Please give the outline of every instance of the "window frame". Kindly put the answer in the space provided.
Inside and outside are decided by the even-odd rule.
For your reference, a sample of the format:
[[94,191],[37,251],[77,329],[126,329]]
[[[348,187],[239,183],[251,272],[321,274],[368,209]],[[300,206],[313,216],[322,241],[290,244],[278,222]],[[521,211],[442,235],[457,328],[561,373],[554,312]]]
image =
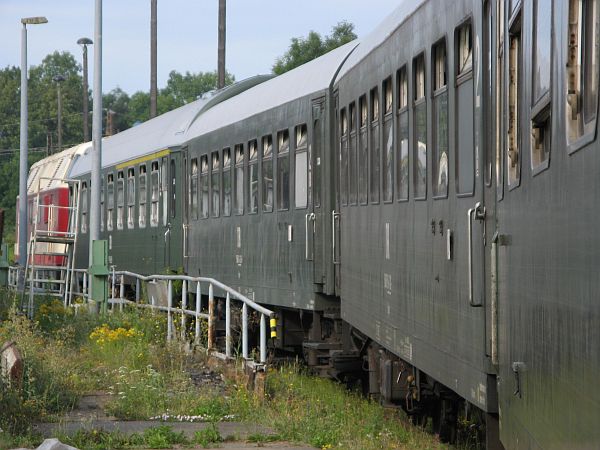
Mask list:
[[[449,194],[450,176],[451,172],[450,167],[450,105],[449,103],[450,67],[448,63],[448,43],[447,36],[445,35],[433,44],[431,48],[431,75],[432,131],[431,135],[432,139],[431,154],[431,195],[434,200],[448,199]],[[446,168],[446,187],[443,193],[436,193],[435,183],[436,183],[435,177],[439,178],[439,166],[441,166],[439,159],[438,138],[437,132],[439,125],[439,119],[436,113],[436,109],[438,98],[446,94]],[[438,87],[438,48],[443,47],[444,55],[444,84]],[[472,61],[471,63],[471,69],[467,69],[463,75],[462,83],[469,79],[466,72],[470,70],[472,73]]]
[[[536,46],[537,46],[537,37],[538,21],[536,16],[539,0],[534,0],[532,4],[532,36],[531,40],[532,46],[531,88],[529,132],[530,140],[530,151],[529,151],[531,175],[534,177],[548,169],[551,157],[552,145],[552,95],[554,79],[553,73],[555,54],[553,46],[555,40],[554,17],[555,8],[554,1],[550,1],[551,9],[550,20],[550,58],[549,65],[550,71],[549,86],[547,91],[542,94],[540,98],[535,99],[535,93],[536,83],[534,73],[538,66]],[[545,160],[534,166],[534,155],[535,147],[534,128],[543,128],[549,130],[550,135],[547,141],[549,147],[547,157]],[[521,164],[521,173],[524,168]]]
[[[221,178],[222,162],[221,155],[219,150],[215,150],[210,153],[210,157],[209,176],[210,180],[209,185],[209,218],[219,218],[221,215],[222,194],[221,187]],[[214,190],[215,182],[214,177],[216,177],[216,183],[218,190],[217,194],[218,198],[218,202],[215,206],[215,194]],[[215,169],[215,156],[217,164]]]
[[[310,206],[310,194],[309,192],[311,188],[309,181],[310,173],[310,156],[308,148],[309,138],[309,129],[307,123],[301,123],[294,126],[294,209],[308,209]],[[297,177],[298,173],[298,155],[306,152],[306,169],[304,174],[306,178],[305,183],[306,188],[305,203],[304,205],[298,205],[298,181]],[[302,132],[302,128],[304,128],[306,132],[306,139],[302,146],[298,147],[298,131]]]
[[348,122],[347,145],[347,150],[346,154],[347,160],[347,202],[348,206],[357,206],[359,203],[359,184],[358,177],[360,168],[359,163],[358,131],[357,124],[357,104],[354,99],[348,106]]
[[[520,5],[514,12],[509,22],[508,32],[506,36],[506,45],[507,45],[505,58],[508,75],[504,88],[506,121],[505,126],[505,154],[504,159],[506,162],[506,183],[509,192],[520,186],[523,172],[523,129],[522,125],[523,111],[523,90],[525,81],[523,77],[524,71],[523,34],[522,17],[522,10]],[[517,159],[517,175],[515,179],[511,181],[510,154],[511,147],[510,134],[511,126],[510,121],[511,97],[511,65],[513,56],[511,49],[511,44],[515,35],[518,35],[519,47],[516,57],[517,73],[517,83],[515,96],[516,100],[516,135],[515,139],[518,152]]]
[[[587,25],[588,25],[585,7],[589,3],[578,0],[574,1],[578,1],[580,8],[578,20],[578,33],[580,34],[577,51],[580,59],[578,79],[579,88],[577,101],[579,110],[578,119],[582,122],[576,126],[583,128],[580,135],[576,139],[571,139],[569,135],[571,118],[570,120],[568,115],[570,110],[569,105],[570,88],[568,78],[568,69],[567,70],[567,82],[564,87],[565,116],[567,144],[567,150],[569,156],[585,147],[596,140],[597,134],[597,126],[599,113],[600,96],[599,91],[600,67],[597,71],[596,78],[591,81],[597,85],[595,103],[596,101],[596,109],[594,117],[588,121],[585,120],[585,110],[584,99],[589,98],[587,91],[586,75],[587,65],[585,59],[585,54],[587,50],[586,41],[588,34]],[[568,21],[566,35],[563,42],[567,44],[566,55],[567,60],[566,64],[568,68],[570,47],[569,45],[570,37],[570,31],[569,27],[571,14],[571,0],[567,0],[568,15],[566,20]],[[600,1],[593,0],[596,4],[596,15],[600,17]],[[596,51],[596,57],[600,62],[600,51]],[[597,26],[600,28],[600,18],[598,18]],[[596,49],[600,48],[600,45],[596,45]]]
[[[248,193],[247,200],[247,214],[251,215],[259,213],[261,209],[260,206],[260,182],[261,180],[259,172],[259,158],[260,150],[258,146],[258,139],[250,139],[247,143],[248,152],[246,152],[247,170]],[[253,196],[252,188],[251,169],[256,170],[256,204],[254,209],[252,206],[252,194]],[[254,143],[255,156],[253,159],[251,152],[251,143]]]
[[[221,201],[222,205],[221,212],[222,217],[229,217],[232,215],[233,205],[233,168],[235,165],[232,159],[232,150],[230,146],[222,148],[221,153]],[[226,204],[225,179],[227,175],[229,179],[229,210],[225,208]],[[225,159],[225,154],[229,155],[227,161]]]
[[[290,188],[291,184],[291,163],[290,159],[291,151],[291,142],[289,130],[290,129],[287,128],[277,131],[276,135],[277,141],[277,148],[276,181],[274,187],[276,189],[275,202],[276,211],[286,211],[290,210],[291,196]],[[282,160],[287,160],[287,190],[281,178],[280,180],[281,170],[283,165],[280,166]],[[287,136],[287,147],[280,147],[280,136],[284,138],[282,142],[285,142],[285,136]],[[287,191],[287,205],[283,205],[283,198],[285,198],[283,194],[284,190]]]
[[[125,199],[125,184],[124,173],[122,169],[117,172],[117,187],[116,191],[117,221],[117,230],[124,230],[124,221]],[[122,194],[120,203],[119,199],[119,189],[120,185]]]
[[[199,192],[198,199],[199,219],[209,219],[211,215],[210,202],[211,195],[210,186],[210,177],[209,154],[201,154],[199,160],[199,181],[198,186]],[[206,199],[203,198],[204,193],[203,184],[206,183]]]
[[[151,206],[150,211],[150,227],[155,228],[159,226],[160,222],[160,204],[161,206],[160,197],[161,193],[160,186],[160,164],[159,160],[154,160],[151,162],[150,183],[150,202]],[[156,175],[156,201],[153,197],[154,189],[154,175]],[[154,216],[154,207],[156,207],[156,216]]]
[[[356,165],[358,170],[357,202],[360,205],[369,205],[369,188],[371,168],[370,166],[371,162],[370,146],[369,119],[369,100],[366,94],[362,94],[358,99],[358,105],[357,116],[358,132],[357,161]],[[364,164],[361,164],[362,148],[364,146],[366,147]],[[361,169],[365,170],[364,177],[364,186],[361,185]],[[363,193],[361,187],[365,188]],[[364,118],[363,116],[364,109]]]
[[[138,228],[145,229],[147,225],[147,208],[148,186],[147,167],[145,163],[138,165],[138,207],[137,216]],[[143,183],[144,189],[144,195],[142,195],[142,185]],[[142,179],[145,181],[142,183]],[[142,215],[142,210],[144,214]]]
[[[395,140],[396,136],[394,132],[394,83],[393,74],[385,78],[381,84],[381,92],[383,103],[383,108],[380,108],[381,124],[381,131],[382,141],[380,145],[381,172],[380,176],[381,180],[381,193],[380,197],[383,204],[394,203],[395,187]],[[390,126],[389,130],[392,138],[391,151],[388,156],[386,137],[385,132],[386,126]],[[391,179],[389,185],[386,190],[387,169],[391,169]],[[388,89],[390,94],[389,101],[389,110],[388,107]],[[385,198],[387,193],[389,193],[389,198]]]
[[[368,152],[369,156],[368,187],[368,200],[370,204],[379,204],[381,201],[381,128],[381,93],[378,85],[369,90],[368,103]],[[377,143],[378,151],[377,155],[374,154],[374,148],[375,138]],[[378,173],[373,173],[376,168]],[[373,166],[376,161],[377,166]],[[376,191],[372,188],[377,187]],[[376,137],[374,134],[376,131]]]
[[[260,202],[262,213],[272,213],[275,208],[275,186],[273,174],[274,170],[274,157],[273,134],[268,134],[261,137],[260,158],[260,172],[259,176],[260,182]],[[266,202],[267,187],[268,189],[266,174],[266,166],[270,163],[271,167],[271,202],[269,206]],[[265,144],[270,147],[270,153],[265,156]]]
[[[138,196],[136,190],[136,180],[135,167],[127,167],[127,178],[126,182],[127,186],[126,193],[127,221],[127,229],[135,229],[135,225],[137,216],[136,211],[136,201]],[[133,199],[130,199],[130,183],[132,183]]]
[[[89,203],[88,196],[88,190],[87,181],[83,181],[81,184],[81,217],[80,230],[82,234],[87,234],[87,226],[88,204]],[[46,218],[46,224],[48,221]],[[45,208],[46,210],[49,208]]]
[[[424,105],[426,122],[425,127],[425,137],[428,138],[429,129],[427,101],[427,65],[426,50],[422,49],[412,60],[412,71],[413,97],[411,102],[412,106],[413,126],[413,143],[412,148],[413,154],[411,171],[413,184],[413,199],[416,201],[426,201],[428,197],[429,171],[428,163],[429,155],[429,142],[425,141],[425,169],[424,192],[422,196],[416,196],[415,173],[417,169],[416,165],[419,158],[415,158],[413,153],[418,153],[417,128],[416,111],[419,106]],[[418,84],[417,75],[418,77],[417,64],[422,59],[423,69],[423,79],[422,84],[424,95],[420,96],[417,88]]]
[[350,107],[348,106],[340,109],[340,131],[339,163],[340,167],[339,174],[340,174],[339,179],[340,203],[341,206],[349,206],[349,156],[349,140],[350,126],[349,111]]
[[[409,202],[411,191],[410,186],[411,159],[410,152],[410,122],[410,110],[409,106],[411,97],[410,95],[409,68],[410,64],[405,61],[396,72],[396,83],[397,109],[395,114],[397,134],[395,146],[396,157],[395,162],[395,193],[397,202]],[[405,196],[400,195],[401,191],[400,178],[402,172],[399,167],[402,163],[402,159],[400,154],[402,141],[400,138],[400,122],[405,115],[406,117],[408,132],[406,137],[407,143],[407,160],[408,168],[406,172],[406,192]]]
[[[245,209],[245,183],[246,173],[245,164],[246,158],[245,153],[245,145],[241,143],[234,145],[234,161],[233,159],[234,180],[233,184],[234,200],[233,207],[234,215],[240,216],[244,215]],[[238,174],[241,174],[241,201],[238,197],[238,189],[240,182],[238,179]],[[241,155],[241,157],[238,162],[238,155]]]
[[114,229],[115,203],[115,194],[116,196],[115,187],[115,180],[113,171],[106,174],[106,231],[113,231]]
[[[190,218],[193,220],[198,220],[199,216],[199,174],[200,176],[199,157],[195,157],[190,159],[190,169],[189,195],[189,206]],[[195,208],[194,205],[194,198],[195,200]]]
[[[453,64],[455,77],[454,82],[454,89],[455,99],[453,111],[456,116],[459,107],[458,96],[458,89],[465,83],[469,81],[473,81],[474,73],[474,66],[477,64],[474,44],[473,27],[473,17],[469,15],[454,27],[454,53]],[[454,172],[454,193],[457,198],[475,197],[478,170],[476,154],[475,134],[477,125],[474,116],[473,128],[474,132],[471,138],[473,147],[472,159],[473,163],[473,178],[470,190],[461,192],[460,169],[460,149],[458,143],[458,132],[459,122],[455,119],[454,128],[455,137],[453,141],[454,149],[452,169],[449,173]],[[461,31],[468,27],[469,29],[470,38],[471,64],[466,68],[461,71]],[[476,94],[473,91],[473,103],[472,108],[475,109]],[[500,100],[504,103],[504,97]]]

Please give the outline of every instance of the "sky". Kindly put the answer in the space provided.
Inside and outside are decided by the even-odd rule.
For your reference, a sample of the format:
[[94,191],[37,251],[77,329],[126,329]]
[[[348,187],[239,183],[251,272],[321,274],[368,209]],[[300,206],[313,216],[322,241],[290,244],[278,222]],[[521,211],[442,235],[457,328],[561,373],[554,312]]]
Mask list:
[[[227,0],[227,69],[239,80],[261,73],[269,73],[276,58],[284,54],[289,46],[291,38],[306,36],[311,29],[323,35],[329,34],[333,26],[343,20],[353,23],[358,37],[366,35],[400,4],[403,0]],[[94,0],[0,0],[0,68],[20,65],[21,17],[46,16],[49,22],[44,25],[28,25],[28,65],[38,65],[47,54],[57,50],[71,52],[80,63],[82,52],[76,41],[81,37],[94,38]],[[158,88],[164,87],[171,70],[196,72],[216,70],[217,61],[217,34],[218,0],[158,0]],[[149,91],[150,37],[150,0],[103,0],[103,92],[119,87],[129,94],[139,90]],[[90,87],[93,73],[93,45],[89,51]]]

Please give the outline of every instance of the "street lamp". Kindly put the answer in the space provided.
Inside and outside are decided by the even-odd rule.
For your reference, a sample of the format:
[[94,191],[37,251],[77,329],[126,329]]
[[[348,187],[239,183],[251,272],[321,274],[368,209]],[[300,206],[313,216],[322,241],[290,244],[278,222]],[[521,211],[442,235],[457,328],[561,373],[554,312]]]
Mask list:
[[[18,232],[19,242],[19,265],[25,268],[27,260],[27,243],[28,239],[27,232],[27,187],[28,165],[28,124],[27,61],[27,25],[42,24],[49,22],[45,17],[31,17],[20,19],[23,26],[21,36],[21,104],[20,135],[20,152],[19,175],[19,228]],[[20,282],[24,288],[24,272],[23,277]]]
[[90,142],[89,129],[89,117],[88,76],[87,46],[93,44],[92,40],[86,37],[78,39],[77,44],[81,45],[83,49],[83,120],[84,142]]
[[53,81],[57,84],[57,123],[58,145],[58,151],[60,152],[62,149],[62,102],[61,83],[67,79],[64,76],[59,74],[53,77]]

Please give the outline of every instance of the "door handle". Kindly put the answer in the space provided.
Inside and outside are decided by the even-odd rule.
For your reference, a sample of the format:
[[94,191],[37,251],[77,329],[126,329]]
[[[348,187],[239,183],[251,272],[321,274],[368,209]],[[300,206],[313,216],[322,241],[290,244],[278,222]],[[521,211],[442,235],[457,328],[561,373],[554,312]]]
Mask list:
[[170,236],[171,229],[171,225],[169,222],[167,225],[167,229],[164,234],[164,238],[165,244],[167,243],[167,239],[169,235]]
[[480,220],[484,220],[486,212],[484,206],[478,201],[474,207],[469,209],[467,213],[468,219],[468,274],[469,302],[471,306],[481,306],[482,302],[479,300],[474,300],[473,271],[473,252],[472,229],[472,224],[474,219]]
[[309,213],[305,215],[305,259],[308,261],[313,261],[312,252],[309,252],[309,221],[313,221],[313,235],[314,233],[314,225],[315,217],[316,217],[314,213]]
[[336,222],[339,222],[340,218],[340,213],[337,213],[334,209],[332,212],[332,260],[334,265],[339,264],[340,264],[340,261],[336,260]]
[[183,258],[187,258],[190,256],[187,254],[188,240],[188,232],[189,224],[184,224],[182,225],[183,229]]

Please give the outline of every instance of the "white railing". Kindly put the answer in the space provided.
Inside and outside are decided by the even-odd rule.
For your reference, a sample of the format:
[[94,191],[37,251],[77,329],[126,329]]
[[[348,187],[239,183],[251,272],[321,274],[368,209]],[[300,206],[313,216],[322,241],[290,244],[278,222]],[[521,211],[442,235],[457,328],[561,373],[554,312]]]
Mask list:
[[[126,304],[167,312],[167,340],[173,340],[173,314],[181,314],[181,336],[184,338],[188,317],[193,317],[195,321],[195,338],[197,342],[201,336],[201,320],[208,320],[208,336],[207,349],[215,349],[215,289],[219,289],[224,294],[225,300],[225,358],[232,358],[232,347],[231,304],[232,300],[242,303],[241,317],[242,321],[241,341],[242,347],[242,358],[248,361],[248,308],[260,314],[259,362],[264,365],[267,360],[267,319],[273,316],[274,312],[258,304],[234,289],[212,278],[181,275],[154,275],[146,276],[126,271],[117,271],[113,270],[111,276],[111,297],[108,301],[114,304],[119,304],[121,309]],[[156,282],[159,281],[167,282],[167,306],[158,306],[155,297],[150,297],[150,303],[146,304],[140,302],[142,282]],[[173,281],[182,281],[181,302],[181,308],[174,307]],[[127,300],[125,294],[125,279],[135,279],[135,301]],[[195,284],[195,290],[196,302],[194,310],[188,309],[188,286]],[[201,297],[203,292],[208,293],[208,313],[201,312]],[[207,290],[202,290],[202,284],[208,285]],[[119,292],[117,297],[115,292],[118,284]],[[88,284],[84,281],[84,287]],[[87,278],[84,273],[84,280]]]
[[[109,280],[109,302],[113,308],[118,305],[121,310],[126,305],[166,312],[167,316],[167,340],[171,341],[174,336],[174,315],[181,315],[181,338],[185,339],[188,317],[194,319],[194,337],[196,342],[200,342],[201,332],[201,324],[204,319],[208,322],[208,336],[207,349],[215,350],[216,319],[215,308],[215,289],[220,290],[225,300],[225,353],[221,355],[227,358],[232,357],[232,301],[242,303],[241,314],[242,329],[241,333],[242,359],[249,360],[248,310],[256,311],[260,316],[259,362],[264,365],[267,360],[267,318],[274,317],[274,312],[258,304],[234,289],[212,278],[181,275],[153,275],[145,276],[127,271],[116,271],[113,265]],[[141,303],[142,283],[167,282],[167,306],[158,305],[160,299],[150,296],[149,303]],[[90,276],[86,269],[74,269],[73,273],[74,279],[72,296],[84,299],[88,303],[90,296]],[[182,281],[181,298],[181,307],[174,307],[173,281]],[[9,267],[9,287],[16,289],[18,285],[19,267]],[[125,298],[126,280],[134,280],[134,301]],[[189,287],[195,285],[195,302],[194,309],[189,309],[188,300]],[[201,311],[201,299],[204,292],[208,297],[208,313]],[[58,266],[55,270],[67,270]]]

